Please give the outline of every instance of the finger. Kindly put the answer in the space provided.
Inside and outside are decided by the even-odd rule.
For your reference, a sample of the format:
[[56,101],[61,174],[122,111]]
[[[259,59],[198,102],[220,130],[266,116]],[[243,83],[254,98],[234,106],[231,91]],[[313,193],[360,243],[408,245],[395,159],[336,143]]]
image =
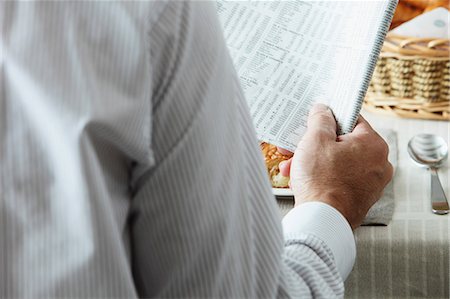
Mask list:
[[355,127],[353,131],[354,132],[358,133],[361,132],[369,132],[374,131],[370,124],[368,122],[364,117],[360,115],[358,119]]
[[355,127],[352,132],[347,134],[338,136],[337,140],[340,141],[345,141],[350,140],[361,135],[372,134],[377,134],[368,122],[360,115],[355,126]]
[[325,105],[321,104],[315,104],[310,111],[308,119],[308,127],[305,135],[308,135],[312,137],[320,137],[334,141],[336,140],[336,121],[333,115],[331,110]]
[[288,150],[278,147],[277,146],[277,151],[283,155],[293,155],[293,153]]
[[279,164],[279,168],[281,175],[286,177],[290,175],[290,170],[292,159],[291,157],[290,159],[283,161],[282,160]]

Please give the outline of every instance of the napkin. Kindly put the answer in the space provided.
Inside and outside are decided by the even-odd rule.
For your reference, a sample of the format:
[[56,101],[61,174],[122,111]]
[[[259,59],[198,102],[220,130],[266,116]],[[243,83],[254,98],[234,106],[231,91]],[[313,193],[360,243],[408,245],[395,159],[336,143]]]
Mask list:
[[[363,225],[388,225],[393,216],[395,205],[394,196],[393,179],[386,187],[380,200],[372,206],[363,222]],[[389,147],[389,160],[394,168],[394,174],[397,164],[398,157],[397,142],[397,135],[395,131],[388,129],[377,129],[378,133],[385,139]],[[294,204],[293,197],[277,197],[277,202],[283,217],[293,208]]]
[[420,38],[438,38],[445,39],[449,38],[450,13],[447,9],[440,7],[420,15],[407,22],[404,23],[391,31],[391,33],[398,35],[404,36],[408,36]]

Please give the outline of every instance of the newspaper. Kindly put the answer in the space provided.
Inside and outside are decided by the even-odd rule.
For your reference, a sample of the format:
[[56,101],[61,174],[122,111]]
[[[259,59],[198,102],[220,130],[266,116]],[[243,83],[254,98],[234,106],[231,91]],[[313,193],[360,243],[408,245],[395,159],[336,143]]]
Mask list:
[[223,27],[224,35],[242,85],[259,139],[293,151],[305,131],[308,112],[313,103],[319,102],[330,106],[338,122],[338,133],[346,133],[352,130],[356,122],[375,64],[396,5],[396,1],[325,2],[309,1],[218,1],[218,13]]

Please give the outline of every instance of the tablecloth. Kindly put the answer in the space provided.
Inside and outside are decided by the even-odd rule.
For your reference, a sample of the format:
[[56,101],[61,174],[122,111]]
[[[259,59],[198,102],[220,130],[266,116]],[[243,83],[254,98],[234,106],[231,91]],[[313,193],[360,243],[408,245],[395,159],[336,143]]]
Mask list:
[[[345,283],[346,289],[346,298],[449,298],[449,275],[450,261],[449,256],[450,240],[449,215],[440,216],[431,213],[429,189],[430,179],[426,169],[418,168],[410,159],[406,151],[408,140],[418,133],[430,133],[440,135],[448,142],[450,130],[449,122],[402,119],[363,112],[363,114],[375,128],[389,128],[397,132],[398,157],[396,172],[393,182],[393,187],[395,195],[395,209],[391,222],[386,226],[367,226],[358,228],[355,232],[357,247],[357,256],[355,266]],[[448,171],[449,161],[438,171],[444,190],[448,197],[450,184]]]
[[[450,241],[449,215],[440,216],[431,213],[430,196],[429,192],[430,178],[426,169],[418,168],[410,159],[406,151],[408,140],[418,133],[430,133],[442,136],[448,143],[450,130],[449,122],[406,119],[401,119],[363,112],[363,115],[376,127],[387,127],[396,131],[398,139],[398,160],[397,171],[394,181],[394,188],[396,203],[393,219],[387,227],[361,227],[355,231],[357,246],[357,259],[353,270],[346,282],[346,298],[449,298],[449,272],[450,263],[449,255]],[[445,192],[448,198],[449,192],[449,161],[438,172]]]

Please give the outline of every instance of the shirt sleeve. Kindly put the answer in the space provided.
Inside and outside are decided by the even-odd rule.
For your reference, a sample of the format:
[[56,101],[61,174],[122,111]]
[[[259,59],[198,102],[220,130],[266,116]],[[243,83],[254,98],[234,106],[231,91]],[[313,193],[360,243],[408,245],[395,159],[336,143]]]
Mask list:
[[285,240],[290,241],[300,239],[306,235],[312,235],[322,241],[331,251],[339,273],[345,281],[352,269],[356,255],[356,249],[354,237],[352,230],[348,222],[341,213],[334,208],[327,204],[319,202],[309,202],[300,205],[291,210],[284,218],[282,222]]

